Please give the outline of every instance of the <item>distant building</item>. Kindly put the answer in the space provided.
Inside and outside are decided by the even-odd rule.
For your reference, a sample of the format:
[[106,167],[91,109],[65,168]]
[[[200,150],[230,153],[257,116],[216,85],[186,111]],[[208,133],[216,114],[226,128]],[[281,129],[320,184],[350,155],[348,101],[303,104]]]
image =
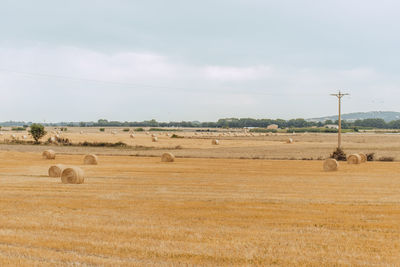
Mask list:
[[338,125],[329,124],[324,126],[325,128],[334,129],[338,129],[339,128]]
[[268,125],[267,128],[268,129],[274,129],[275,130],[279,128],[278,125],[274,124],[270,124],[272,125]]

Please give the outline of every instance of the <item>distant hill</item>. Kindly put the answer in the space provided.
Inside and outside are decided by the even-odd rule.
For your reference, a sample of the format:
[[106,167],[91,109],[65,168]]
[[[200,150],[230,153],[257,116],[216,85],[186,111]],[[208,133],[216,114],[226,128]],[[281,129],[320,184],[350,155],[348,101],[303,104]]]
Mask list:
[[[354,113],[342,114],[342,120],[352,121],[366,119],[375,118],[379,118],[384,120],[387,122],[400,119],[400,112],[386,111],[372,111],[368,112],[360,112]],[[327,120],[331,120],[334,121],[338,119],[338,115],[333,115],[335,116],[331,116],[316,118],[312,118],[306,120],[308,121],[323,122]]]

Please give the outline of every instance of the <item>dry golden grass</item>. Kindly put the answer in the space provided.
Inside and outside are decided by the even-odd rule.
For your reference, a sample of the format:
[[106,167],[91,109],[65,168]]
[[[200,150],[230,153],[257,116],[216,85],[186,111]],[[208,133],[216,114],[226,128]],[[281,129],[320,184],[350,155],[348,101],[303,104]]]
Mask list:
[[[53,149],[60,153],[84,153],[125,155],[160,156],[164,152],[171,152],[178,157],[228,158],[273,159],[322,159],[328,157],[337,145],[337,134],[295,134],[263,135],[245,136],[244,132],[224,136],[220,133],[194,133],[192,128],[189,132],[176,132],[176,134],[187,138],[171,138],[163,133],[157,133],[158,142],[152,142],[151,137],[143,132],[135,132],[135,138],[130,138],[130,133],[114,128],[106,128],[106,132],[100,132],[97,128],[76,128],[70,127],[67,132],[61,133],[60,137],[70,139],[73,143],[85,142],[108,142],[113,143],[121,141],[131,146],[139,146],[133,149],[61,147],[48,146],[49,149]],[[388,156],[395,157],[396,160],[400,160],[400,135],[390,134],[361,134],[343,134],[343,148],[348,155],[354,153],[366,153],[375,152],[377,158]],[[0,149],[37,152],[38,146],[14,146],[0,145]],[[11,132],[4,131],[4,135],[0,137],[0,142],[10,138]],[[211,144],[211,139],[217,139],[222,142],[217,146]],[[52,136],[51,132],[55,128],[47,128],[48,134],[43,140]],[[288,138],[292,138],[295,142],[289,146],[285,143]],[[24,133],[16,133],[16,138],[21,140]],[[141,145],[150,149],[140,149]],[[112,130],[117,134],[111,134]],[[80,134],[82,129],[84,133]]]
[[398,173],[400,162],[376,162],[357,165],[342,164],[338,172],[323,172],[321,161],[283,161],[220,159],[178,159],[173,163],[162,163],[159,158],[143,158],[124,156],[101,156],[101,166],[82,166],[82,155],[59,155],[51,164],[61,163],[79,166],[85,171],[85,184],[77,185],[63,184],[57,179],[47,177],[49,162],[40,158],[40,153],[0,152],[0,207],[2,214],[0,218],[0,265],[29,266],[81,265],[136,266],[204,265],[209,266],[277,265],[284,266],[336,266],[363,265],[392,266],[400,263],[400,179]]

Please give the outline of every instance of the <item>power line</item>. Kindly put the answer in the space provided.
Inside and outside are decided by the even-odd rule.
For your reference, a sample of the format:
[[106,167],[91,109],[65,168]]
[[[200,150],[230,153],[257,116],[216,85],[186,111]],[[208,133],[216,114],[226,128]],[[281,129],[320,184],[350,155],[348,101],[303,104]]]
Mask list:
[[40,73],[24,72],[0,68],[0,72],[5,72],[24,75],[35,76],[43,77],[47,78],[60,79],[75,81],[83,81],[88,82],[103,83],[108,84],[125,86],[132,87],[148,87],[166,89],[176,89],[183,90],[186,88],[171,87],[155,85],[149,85],[141,84],[129,83],[110,81],[91,79],[76,77],[61,75],[48,74]]
[[[64,75],[49,74],[43,73],[27,72],[12,70],[10,69],[0,68],[0,72],[12,73],[15,74],[31,76],[54,79],[60,79],[72,81],[97,83],[106,84],[117,86],[120,86],[132,88],[138,88],[161,89],[178,90],[183,91],[187,91],[188,88],[179,87],[175,87],[160,85],[154,85],[135,83],[130,83],[111,81],[83,78]],[[290,92],[282,94],[282,93],[257,92],[249,90],[245,91],[234,89],[225,89],[232,93],[245,93],[258,95],[277,96],[321,96],[324,94],[298,94]],[[215,92],[215,90],[211,89],[206,89],[209,91]],[[199,90],[205,90],[203,89],[196,89]]]

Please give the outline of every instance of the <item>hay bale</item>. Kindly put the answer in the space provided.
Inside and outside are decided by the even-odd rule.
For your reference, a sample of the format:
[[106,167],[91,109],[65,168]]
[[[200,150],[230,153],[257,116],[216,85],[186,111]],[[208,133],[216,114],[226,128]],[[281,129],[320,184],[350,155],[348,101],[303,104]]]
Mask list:
[[152,142],[157,142],[158,140],[159,139],[155,136],[152,137]]
[[294,142],[292,138],[288,138],[286,141],[286,143],[291,144]]
[[42,157],[45,159],[55,159],[56,155],[55,151],[51,150],[45,150],[44,152],[43,150]]
[[87,165],[97,165],[98,163],[98,157],[94,154],[89,154],[84,157],[84,164]]
[[78,167],[70,167],[68,168],[67,168],[62,171],[61,178],[62,183],[67,184],[67,183],[74,184],[80,184],[84,183],[84,174],[83,170]]
[[171,153],[163,153],[161,157],[161,161],[164,162],[173,162],[175,160],[175,156]]
[[359,155],[361,159],[361,163],[363,163],[367,162],[367,158],[366,154],[362,153],[358,153],[358,155]]
[[323,167],[324,171],[337,171],[339,166],[339,164],[335,159],[331,158],[324,160]]
[[215,139],[212,140],[212,145],[219,145],[219,140]]
[[63,171],[66,167],[67,166],[60,164],[56,164],[58,165],[54,165],[50,167],[48,171],[49,177],[57,177],[55,178],[61,177],[61,175]]
[[348,164],[360,164],[361,162],[361,158],[359,154],[352,154],[348,156],[347,159]]
[[136,136],[134,134],[130,134],[130,138],[134,138]]

